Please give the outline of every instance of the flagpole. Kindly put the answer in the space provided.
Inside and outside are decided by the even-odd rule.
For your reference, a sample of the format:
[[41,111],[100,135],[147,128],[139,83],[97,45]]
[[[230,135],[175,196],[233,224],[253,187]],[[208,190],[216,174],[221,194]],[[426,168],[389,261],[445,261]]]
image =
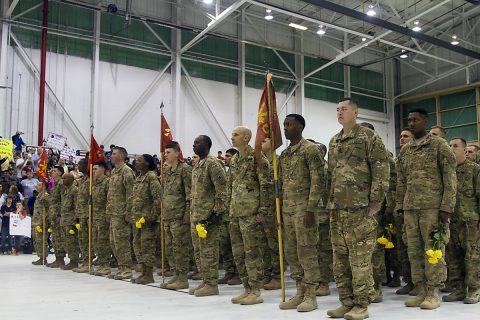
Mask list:
[[285,291],[284,268],[283,246],[282,227],[281,222],[280,199],[278,177],[278,172],[277,155],[275,149],[274,150],[275,140],[274,142],[275,136],[273,130],[274,121],[273,116],[271,101],[270,90],[270,86],[272,75],[271,73],[267,71],[266,77],[267,85],[266,83],[267,99],[267,106],[269,117],[269,131],[272,154],[273,161],[274,177],[275,206],[276,210],[277,229],[279,249],[280,269],[281,290],[282,294],[282,302],[285,302]]
[[[46,258],[45,254],[46,236],[45,237],[46,229],[46,220],[45,207],[43,207],[42,210],[42,265],[46,266],[45,265]],[[46,187],[44,186],[43,186],[44,188]],[[46,194],[42,195],[45,196],[45,195]]]
[[[162,278],[162,283],[165,283],[165,255],[164,222],[163,215],[164,217],[163,210],[163,199],[161,199],[160,204],[160,219],[161,217],[160,226],[161,248],[161,256]],[[164,105],[162,101],[160,108],[161,112],[160,126],[161,124],[160,137],[160,164],[161,162],[160,175],[161,186],[164,190],[163,167],[163,160],[164,162],[162,151],[163,134],[162,125],[162,124],[163,109]]]
[[[88,259],[89,273],[93,272],[92,271],[92,222],[93,224],[92,217],[92,200],[93,178],[93,161],[88,161],[90,162],[89,167],[89,195],[88,210],[89,208],[88,217]],[[92,143],[93,129],[93,125],[92,123],[91,128],[90,149],[89,158],[93,160],[92,153],[91,155],[92,147]]]

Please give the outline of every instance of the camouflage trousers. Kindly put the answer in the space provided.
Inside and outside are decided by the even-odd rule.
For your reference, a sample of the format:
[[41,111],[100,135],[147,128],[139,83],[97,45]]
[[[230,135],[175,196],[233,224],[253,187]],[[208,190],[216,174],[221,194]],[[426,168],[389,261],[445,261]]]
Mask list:
[[406,237],[404,223],[404,214],[396,213],[394,217],[396,234],[396,241],[395,245],[397,256],[397,262],[399,271],[402,276],[404,282],[408,283],[412,281],[411,275],[410,262],[408,257]]
[[[385,250],[385,246],[380,244],[375,240],[376,244],[372,256],[372,262],[373,276],[374,282],[377,287],[383,285],[381,284],[387,281],[386,276],[386,269],[385,258],[386,254]],[[386,232],[382,217],[383,213],[379,213],[376,218],[377,222],[376,233],[376,238],[386,236]]]
[[156,251],[156,238],[159,232],[159,223],[155,222],[145,222],[140,229],[136,228],[137,227],[133,228],[133,246],[137,262],[148,267],[155,267],[156,257],[155,255]]
[[346,306],[355,306],[367,307],[369,303],[373,300],[375,294],[374,285],[372,261],[372,254],[375,248],[377,231],[377,219],[366,216],[366,208],[359,208],[357,209],[340,209],[331,211],[330,223],[333,252],[333,272],[341,303]]
[[218,283],[219,250],[219,225],[216,224],[208,226],[207,231],[208,233],[206,238],[199,238],[196,229],[196,224],[192,222],[191,225],[191,233],[194,252],[195,262],[204,282],[210,285],[217,285]]
[[315,222],[311,227],[307,228],[304,224],[304,218],[305,212],[283,212],[282,216],[283,220],[285,235],[285,252],[286,258],[291,270],[291,278],[298,282],[308,285],[318,285],[320,278],[320,274],[318,262],[317,247],[319,237],[318,232],[317,217],[315,217]]
[[222,220],[219,226],[219,248],[220,260],[222,261],[223,267],[226,273],[232,275],[236,273],[236,271],[233,254],[232,252],[232,248],[229,229],[229,221],[224,221]]
[[262,250],[261,250],[264,238],[262,230],[262,224],[256,221],[256,216],[246,216],[244,217],[239,217],[231,218],[230,225],[230,231],[232,251],[236,266],[240,277],[245,288],[260,289],[262,288],[263,275],[264,271],[262,256]]
[[88,238],[89,240],[88,233],[88,229],[87,218],[80,218],[79,220],[80,228],[77,232],[78,236],[78,243],[81,256],[80,258],[80,262],[83,263],[88,263]]
[[333,258],[332,245],[331,241],[329,219],[328,215],[320,214],[319,219],[318,229],[319,239],[317,248],[318,250],[318,259],[320,271],[320,283],[328,283],[333,281]]
[[446,277],[446,264],[443,256],[436,265],[428,263],[425,252],[432,247],[431,234],[433,230],[439,226],[439,209],[427,209],[425,210],[404,210],[404,219],[405,227],[408,243],[408,254],[411,266],[412,280],[415,285],[426,285],[430,287],[434,287],[439,288],[443,287]]
[[263,264],[264,268],[263,273],[265,281],[269,282],[272,278],[276,279],[280,279],[280,261],[278,243],[278,234],[276,228],[275,221],[276,217],[272,216],[271,217],[267,216],[265,221],[261,222],[262,232],[262,237],[259,243],[260,245],[261,255],[263,259]]
[[131,240],[132,229],[132,225],[126,222],[123,215],[112,215],[110,219],[110,240],[112,251],[116,258],[119,266],[130,267],[132,266],[132,252],[130,238]]
[[53,231],[52,232],[52,240],[56,258],[64,259],[62,258],[64,258],[66,254],[65,249],[65,234],[63,229],[60,225],[60,217],[57,217],[50,219],[50,226]]
[[446,247],[446,255],[448,259],[449,266],[448,268],[449,278],[453,285],[458,286],[465,284],[466,287],[474,289],[480,289],[480,244],[479,221],[452,221],[450,224],[450,241]]
[[[171,233],[164,233],[164,259],[165,269],[168,270],[174,270],[174,264],[172,259],[173,255],[173,241]],[[164,228],[165,230],[165,225],[166,221],[164,221]],[[161,253],[161,247],[159,247],[160,249],[160,255]],[[161,243],[161,239],[159,238],[160,243]],[[161,236],[160,234],[159,237]]]
[[168,258],[170,267],[173,268],[178,275],[187,275],[189,268],[190,257],[189,254],[189,242],[191,238],[190,231],[190,227],[188,224],[184,224],[182,220],[173,220],[165,221],[164,224],[165,237],[168,237],[172,239],[172,253]]
[[109,240],[109,227],[110,221],[109,217],[104,219],[93,220],[92,231],[92,240],[95,256],[96,254],[98,264],[101,266],[108,266],[110,261],[111,252],[111,248]]
[[[78,235],[77,231],[74,226],[62,226],[62,230],[63,228],[65,242],[64,243],[65,250],[68,255],[70,262],[78,263],[79,259]],[[74,229],[75,233],[74,235],[70,234],[70,230]]]
[[[47,228],[45,228],[45,231],[40,233],[36,231],[36,226],[32,226],[32,230],[31,230],[33,238],[33,242],[36,253],[38,257],[42,259],[47,257],[49,253],[48,243],[47,245],[48,235]],[[45,234],[45,245],[43,248],[43,238]],[[45,256],[43,256],[43,252],[45,252]],[[42,227],[41,224],[40,227]]]

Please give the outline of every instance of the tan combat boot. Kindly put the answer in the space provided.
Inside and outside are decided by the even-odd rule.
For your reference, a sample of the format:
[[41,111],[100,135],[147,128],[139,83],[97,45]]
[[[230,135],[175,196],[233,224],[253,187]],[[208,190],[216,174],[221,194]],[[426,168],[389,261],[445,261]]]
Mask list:
[[145,285],[147,284],[154,283],[153,272],[153,267],[149,266],[145,266],[145,270],[143,275],[140,277],[136,279],[135,283],[137,284],[141,284]]
[[475,304],[479,302],[480,300],[480,289],[470,288],[468,288],[468,290],[465,300],[464,298],[464,303],[467,304]]
[[114,279],[116,275],[120,273],[124,268],[123,266],[119,266],[117,270],[118,271],[113,271],[113,270],[108,274],[108,278],[110,279]]
[[204,287],[205,286],[205,282],[202,281],[202,283],[196,287],[192,288],[189,289],[189,295],[194,295],[195,291],[200,289]]
[[252,305],[262,303],[264,301],[261,295],[260,289],[251,289],[247,296],[240,300],[240,304],[243,305]]
[[177,276],[175,281],[171,283],[167,284],[167,289],[174,290],[188,289],[189,287],[188,278],[187,280],[187,275],[183,274]]
[[72,260],[70,260],[70,262],[68,264],[61,267],[62,270],[72,270],[76,268],[78,268],[78,261]]
[[280,309],[283,310],[296,309],[303,301],[305,292],[305,288],[302,284],[301,282],[297,282],[297,290],[296,295],[289,300],[285,302],[281,302],[279,306]]
[[232,278],[227,281],[227,284],[230,285],[238,285],[242,284],[242,282],[238,274],[235,274]]
[[297,311],[300,312],[309,312],[314,310],[318,308],[318,307],[316,299],[316,285],[305,285],[305,291],[303,300],[297,307]]
[[45,264],[46,266],[47,262],[46,261],[48,260],[44,259],[41,259],[41,258],[35,261],[32,261],[32,265],[41,265]]
[[281,288],[280,280],[273,278],[271,280],[264,284],[263,288],[266,290],[277,290]]
[[327,311],[327,315],[332,318],[344,318],[345,314],[346,314],[352,310],[353,306],[346,306],[342,304],[341,306],[335,309],[332,309]]
[[467,292],[465,287],[462,283],[462,285],[458,285],[455,290],[448,295],[442,297],[442,301],[447,302],[462,301],[466,298],[466,294]]
[[407,299],[405,302],[405,306],[410,307],[419,307],[421,303],[425,300],[426,294],[426,289],[424,284],[418,284],[414,286],[416,287],[414,288],[418,288],[417,291],[417,295],[413,298]]
[[56,257],[56,260],[53,262],[49,264],[47,264],[47,267],[54,268],[60,268],[64,266],[65,266],[65,262],[63,257]]
[[399,295],[407,295],[413,290],[414,286],[412,282],[409,282],[404,286],[396,291],[396,294]]
[[89,268],[88,263],[84,263],[81,267],[75,268],[71,271],[78,273],[87,273],[89,272]]
[[231,298],[231,302],[234,304],[240,304],[241,300],[247,297],[252,289],[247,286],[244,286],[244,292],[238,296]]
[[234,278],[235,274],[229,273],[225,273],[225,274],[222,278],[218,279],[218,284],[227,284],[229,280],[230,280]]
[[375,296],[373,300],[372,299],[372,303],[379,303],[383,301],[383,293],[380,284],[375,284],[375,288],[374,286],[375,292]]
[[92,273],[97,276],[108,276],[106,275],[110,274],[111,270],[109,266],[110,265],[100,265],[98,269]]
[[331,294],[328,283],[322,282],[320,282],[316,290],[316,296],[327,296]]
[[427,294],[424,300],[420,305],[421,310],[422,309],[429,310],[437,309],[436,308],[440,307],[439,288],[435,287],[428,287],[427,292]]
[[123,266],[123,267],[120,272],[116,273],[114,277],[115,280],[118,280],[131,279],[132,275],[132,272],[130,267],[128,266]]
[[[144,276],[146,271],[146,266],[143,264],[137,264],[135,267],[135,271],[137,272],[141,272],[141,273],[138,277],[134,278],[132,276],[131,281],[132,283],[136,283],[136,281]],[[141,271],[137,271],[137,267],[139,270]]]
[[367,307],[355,306],[352,309],[344,315],[344,318],[348,320],[360,320],[364,319],[369,318],[368,309]]
[[202,297],[206,296],[219,295],[219,292],[218,285],[213,285],[205,283],[205,284],[202,288],[195,290],[194,294],[196,298],[197,297]]
[[176,275],[171,278],[171,279],[166,282],[160,284],[160,288],[165,289],[167,289],[167,287],[169,284],[173,284],[178,278],[178,275]]

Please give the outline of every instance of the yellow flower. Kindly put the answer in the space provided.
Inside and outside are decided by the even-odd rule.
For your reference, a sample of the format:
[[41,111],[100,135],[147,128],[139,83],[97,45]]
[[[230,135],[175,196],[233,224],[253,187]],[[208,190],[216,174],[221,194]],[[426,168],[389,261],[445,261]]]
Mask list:
[[80,230],[81,226],[81,225],[77,223],[78,224],[75,224],[76,229],[79,230]]
[[394,244],[393,243],[389,241],[385,246],[386,249],[390,249],[394,248]]
[[389,241],[388,240],[388,239],[383,236],[378,238],[377,237],[377,242],[383,245],[387,245]]
[[48,230],[47,231],[51,233],[53,232],[53,229],[52,228],[48,228]]
[[391,234],[395,234],[395,229],[393,225],[394,224],[389,224],[388,227],[388,229]]
[[139,223],[144,224],[145,223],[145,219],[146,218],[142,217],[138,220]]
[[436,264],[438,263],[438,259],[434,257],[430,257],[428,260],[429,263],[432,264]]
[[42,228],[40,226],[36,226],[36,230],[37,232],[42,233]]
[[440,250],[435,250],[434,258],[435,257],[437,259],[441,259],[443,256],[443,252]]
[[435,254],[434,250],[430,249],[426,251],[426,255],[431,258],[434,258]]
[[206,238],[207,236],[207,231],[204,224],[197,224],[196,226],[196,230],[199,237],[202,238]]
[[141,221],[137,221],[136,223],[135,221],[135,225],[137,229],[141,229],[142,227],[142,223],[139,222]]
[[72,229],[70,229],[69,232],[70,235],[74,235],[75,233],[76,232]]

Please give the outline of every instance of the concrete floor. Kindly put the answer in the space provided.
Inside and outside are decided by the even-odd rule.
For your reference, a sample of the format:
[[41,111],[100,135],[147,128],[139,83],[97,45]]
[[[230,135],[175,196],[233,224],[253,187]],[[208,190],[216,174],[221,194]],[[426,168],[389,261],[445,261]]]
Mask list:
[[[331,283],[332,295],[327,297],[317,297],[319,308],[313,312],[301,314],[295,311],[282,311],[277,308],[282,296],[280,290],[262,292],[265,302],[259,305],[249,306],[234,305],[230,302],[231,298],[241,293],[241,286],[220,286],[220,296],[196,298],[185,293],[164,290],[151,286],[135,285],[125,281],[116,281],[105,278],[38,266],[34,266],[30,263],[35,257],[30,255],[10,256],[2,256],[0,258],[0,311],[1,319],[15,320],[33,319],[37,320],[48,319],[67,319],[71,320],[102,319],[128,320],[141,319],[247,319],[251,320],[258,319],[327,319],[326,310],[337,307],[338,303],[335,286]],[[451,303],[442,303],[441,308],[433,311],[426,311],[415,308],[409,308],[402,306],[406,296],[396,296],[392,288],[384,288],[384,303],[370,305],[370,318],[394,320],[407,319],[441,320],[466,319],[480,319],[480,305],[465,305],[461,302]],[[294,294],[294,283],[287,278],[287,298]],[[156,277],[157,287],[162,278]],[[191,281],[196,286],[200,281]]]

